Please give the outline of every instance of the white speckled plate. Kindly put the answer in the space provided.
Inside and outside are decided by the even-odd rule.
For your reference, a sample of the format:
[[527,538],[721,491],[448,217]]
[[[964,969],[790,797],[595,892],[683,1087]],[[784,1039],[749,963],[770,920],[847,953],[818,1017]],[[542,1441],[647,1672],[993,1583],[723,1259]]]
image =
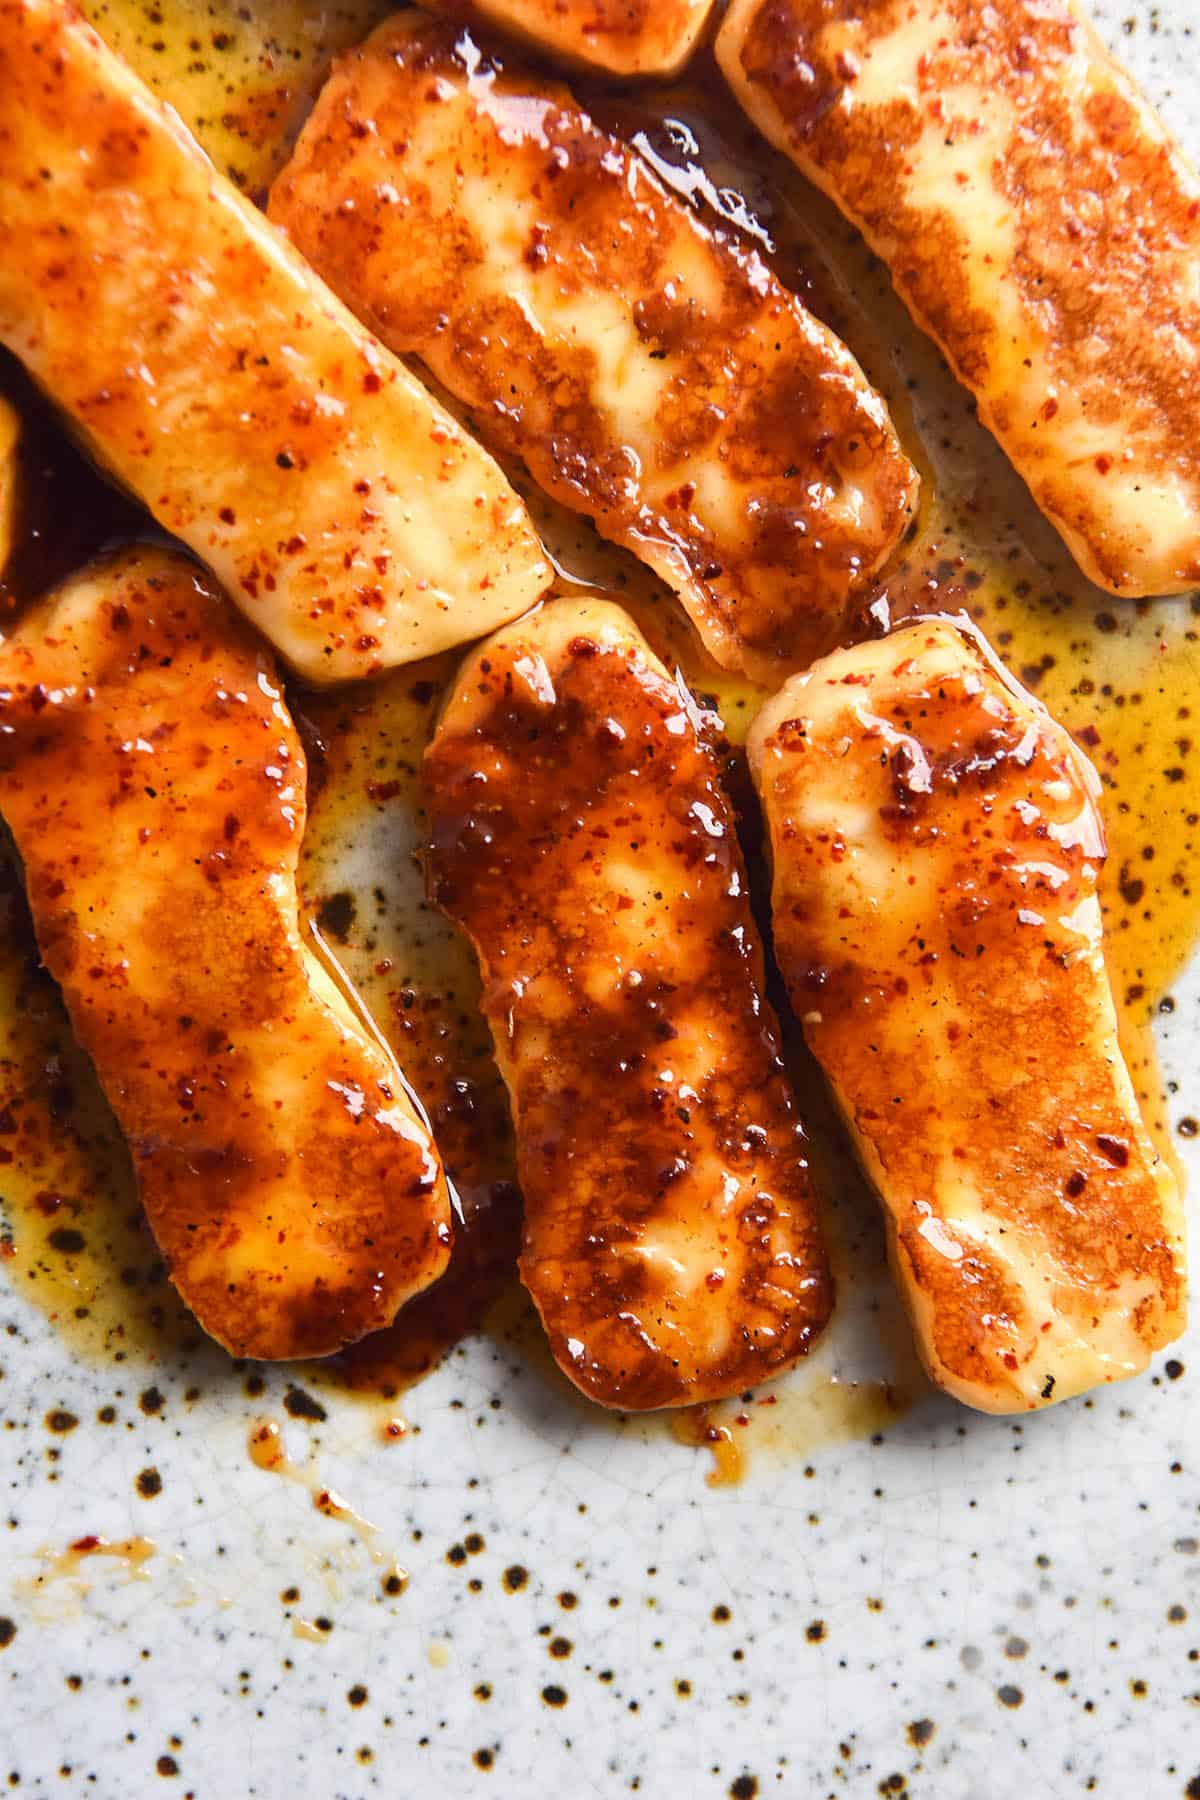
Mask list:
[[[743,1430],[748,1467],[740,1483],[710,1486],[708,1453],[676,1441],[665,1425],[617,1422],[573,1399],[521,1324],[470,1340],[401,1401],[408,1433],[387,1434],[395,1410],[316,1385],[308,1373],[235,1368],[215,1348],[139,1331],[100,1347],[28,1282],[0,1283],[0,1470],[6,1489],[0,1589],[0,1786],[25,1794],[252,1796],[615,1795],[917,1795],[949,1800],[1200,1795],[1200,1491],[1194,1425],[1200,1346],[1188,1338],[1146,1378],[1019,1422],[975,1416],[897,1375],[897,1319],[867,1224],[842,1233],[841,1286],[852,1295],[826,1345]],[[1196,154],[1200,152],[1200,0],[1127,0],[1128,14],[1106,3],[1098,21]],[[1174,1010],[1159,1018],[1171,1125],[1200,1111],[1200,969],[1173,984]],[[263,1419],[280,1425],[291,1463],[268,1470],[247,1449]],[[878,1381],[899,1379],[913,1405],[889,1415]],[[362,858],[402,862],[391,839],[351,846]],[[284,1406],[294,1376],[320,1405]],[[120,1269],[112,1269],[105,1306],[120,1317]],[[84,1537],[108,1540],[89,1555],[68,1548]],[[419,905],[414,886],[389,903]]]

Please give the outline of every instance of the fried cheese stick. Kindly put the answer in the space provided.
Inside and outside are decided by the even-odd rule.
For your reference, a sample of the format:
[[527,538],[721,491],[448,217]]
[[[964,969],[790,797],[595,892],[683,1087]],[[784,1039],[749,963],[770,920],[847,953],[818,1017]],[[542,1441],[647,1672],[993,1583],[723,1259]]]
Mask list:
[[967,1404],[993,1413],[1030,1409],[1134,1373],[1184,1328],[1184,1229],[1177,1183],[1150,1141],[1118,1043],[1116,1013],[1103,955],[1097,879],[1105,854],[1097,775],[1067,733],[969,637],[940,621],[832,655],[789,683],[760,713],[748,747],[771,838],[775,946],[794,1010],[839,1102],[884,1206],[893,1264],[930,1377]]
[[833,1299],[796,1112],[779,1060],[776,1024],[763,993],[762,954],[749,906],[741,855],[716,756],[689,695],[673,682],[628,617],[609,602],[558,600],[498,635],[466,660],[424,762],[432,835],[430,893],[473,940],[483,969],[485,1009],[512,1104],[525,1209],[521,1270],[562,1370],[594,1401],[628,1410],[713,1400],[780,1371],[804,1353],[825,1323]]
[[1183,592],[1200,581],[1200,180],[1155,113],[1068,0],[750,0],[734,0],[718,39],[717,56],[734,91],[763,133],[838,204],[888,265],[898,292],[919,324],[935,338],[1035,498],[1089,578],[1115,593],[1130,596]]
[[141,549],[87,570],[29,613],[0,648],[0,808],[22,857],[39,948],[127,1139],[144,1207],[174,1284],[205,1330],[234,1354],[269,1360],[326,1354],[390,1322],[403,1302],[442,1272],[450,1246],[450,1207],[438,1155],[392,1057],[301,935],[295,877],[305,818],[305,758],[268,653],[196,568],[178,555]]
[[470,408],[490,442],[523,461],[543,488],[649,564],[676,591],[716,661],[773,681],[834,643],[852,602],[894,548],[911,515],[917,483],[883,404],[843,345],[748,251],[712,231],[620,141],[594,125],[563,86],[501,62],[439,21],[403,13],[338,63],[271,198],[270,212],[328,281],[396,352],[416,354]]
[[0,0],[0,337],[79,429],[95,455],[212,569],[232,597],[295,668],[317,683],[363,676],[471,639],[526,610],[549,584],[550,572],[524,509],[493,461],[343,307],[267,221],[211,164],[183,127],[64,0]]

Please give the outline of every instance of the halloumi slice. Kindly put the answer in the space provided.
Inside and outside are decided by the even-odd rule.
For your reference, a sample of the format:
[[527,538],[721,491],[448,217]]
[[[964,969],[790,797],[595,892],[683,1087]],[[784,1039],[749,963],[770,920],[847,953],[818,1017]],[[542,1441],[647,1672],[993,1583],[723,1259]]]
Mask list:
[[934,621],[831,656],[787,684],[755,720],[748,751],[771,835],[775,947],[795,1012],[843,1110],[884,1205],[893,1262],[931,1378],[969,1405],[997,1413],[1034,1408],[1137,1371],[1185,1325],[1184,1231],[1177,1183],[1148,1136],[1122,1055],[1103,952],[1097,880],[1106,853],[1096,773],[1066,732],[988,657],[979,641]]
[[717,57],[734,91],[762,132],[837,203],[888,265],[897,291],[978,401],[978,409],[1087,576],[1118,595],[1168,594],[1200,585],[1200,180],[1146,101],[1067,0],[734,0],[717,41]]
[[562,1370],[592,1399],[621,1409],[647,1409],[718,1398],[780,1371],[805,1352],[826,1321],[833,1298],[797,1115],[781,1065],[732,810],[722,788],[718,758],[689,693],[671,679],[622,609],[590,599],[554,601],[472,652],[461,671],[423,764],[432,834],[430,893],[475,942],[484,978],[483,1004],[512,1103],[525,1212],[521,1270]]
[[295,668],[318,683],[361,676],[470,640],[525,610],[549,584],[550,571],[524,509],[493,461],[339,303],[269,223],[216,171],[182,126],[64,0],[0,0],[0,336],[80,430],[99,459],[211,568],[234,599]]
[[393,1058],[300,931],[295,875],[305,820],[305,757],[269,655],[197,569],[178,555],[140,549],[87,570],[25,616],[0,649],[0,809],[22,857],[40,951],[126,1136],[145,1209],[173,1282],[206,1331],[235,1354],[267,1360],[326,1354],[391,1321],[402,1303],[442,1273],[450,1247],[450,1207],[439,1158]]
[[835,642],[851,604],[893,549],[911,516],[917,482],[883,405],[844,346],[748,251],[713,232],[619,140],[596,127],[562,86],[504,63],[444,23],[402,13],[338,63],[271,198],[270,212],[328,281],[396,352],[418,354],[443,384],[470,407],[487,440],[524,461],[542,488],[647,562],[676,590],[717,662],[773,681]]
[[455,20],[476,19],[505,31],[533,47],[582,68],[623,77],[670,77],[678,74],[696,47],[713,9],[714,0],[432,0],[431,8]]

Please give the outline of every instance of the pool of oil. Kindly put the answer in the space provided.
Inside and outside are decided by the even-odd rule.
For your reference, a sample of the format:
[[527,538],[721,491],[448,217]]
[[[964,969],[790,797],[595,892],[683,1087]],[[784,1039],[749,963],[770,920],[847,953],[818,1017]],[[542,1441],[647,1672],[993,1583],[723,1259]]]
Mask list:
[[[1193,740],[1200,714],[1200,599],[1154,604],[1116,602],[1083,580],[928,342],[912,329],[880,265],[824,201],[756,139],[709,76],[685,87],[587,95],[601,119],[634,141],[668,182],[723,229],[739,232],[849,343],[888,402],[926,485],[916,529],[858,620],[864,634],[916,612],[969,613],[1017,675],[1071,728],[1101,772],[1109,850],[1103,889],[1109,957],[1127,1054],[1153,1130],[1169,1152],[1170,1131],[1150,1026],[1196,943],[1200,909],[1196,838],[1200,797]],[[535,1315],[514,1285],[519,1216],[508,1109],[478,1007],[478,979],[468,947],[424,898],[420,759],[456,659],[449,655],[349,691],[290,693],[310,756],[310,813],[302,867],[303,903],[391,1043],[431,1119],[457,1194],[461,1221],[451,1273],[389,1331],[305,1376],[391,1402],[468,1331],[485,1328],[576,1405],[541,1344]],[[151,1361],[170,1352],[212,1356],[167,1281],[139,1209],[124,1148],[52,985],[39,969],[14,857],[0,852],[0,1256],[4,1277],[45,1311],[83,1354]],[[846,1437],[880,1434],[927,1392],[884,1267],[881,1227],[847,1144],[799,1043],[787,1048],[809,1123],[812,1163],[828,1207],[842,1305],[814,1362],[777,1386],[669,1424],[616,1420],[612,1429],[681,1436],[714,1452],[714,1478],[725,1481]],[[273,0],[246,9],[232,0],[85,0],[90,18],[191,125],[215,162],[250,192],[261,193],[282,160],[331,56],[386,11],[373,0],[311,6]],[[722,718],[735,794],[747,802],[738,756],[763,690],[712,665],[670,593],[628,555],[602,542],[587,523],[547,501],[514,469],[567,590],[591,586],[625,603],[659,651]],[[23,578],[0,591],[11,614],[45,578],[107,538],[142,528],[124,503],[85,473],[19,383],[5,380],[26,420],[21,502],[40,537]],[[47,530],[71,484],[86,498],[71,538]],[[745,807],[752,878],[762,880],[753,809]]]
[[261,196],[283,162],[336,53],[359,40],[393,9],[385,0],[252,0],[81,0],[83,13],[158,95],[171,104],[198,137],[217,165],[250,195]]

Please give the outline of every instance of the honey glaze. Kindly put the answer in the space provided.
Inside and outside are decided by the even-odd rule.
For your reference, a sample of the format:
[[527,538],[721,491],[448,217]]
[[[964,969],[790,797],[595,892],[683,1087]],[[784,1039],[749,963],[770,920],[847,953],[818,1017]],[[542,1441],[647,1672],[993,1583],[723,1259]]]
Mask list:
[[[1122,1021],[1122,1042],[1149,1121],[1164,1149],[1170,1132],[1150,1026],[1158,1003],[1194,948],[1200,929],[1200,882],[1195,878],[1198,783],[1192,740],[1200,702],[1199,595],[1158,602],[1119,602],[1087,581],[1043,517],[928,339],[914,328],[875,257],[822,196],[761,144],[708,71],[697,82],[655,94],[591,100],[599,113],[636,141],[664,179],[710,214],[745,232],[785,283],[844,337],[886,399],[925,481],[920,522],[861,620],[868,633],[915,612],[966,612],[979,624],[1008,666],[1076,736],[1096,763],[1103,781],[1109,853],[1102,886],[1109,964]],[[756,702],[745,694],[724,722],[740,743]]]
[[145,1581],[151,1579],[145,1565],[159,1554],[158,1544],[142,1536],[113,1541],[101,1536],[88,1535],[74,1541],[62,1552],[43,1552],[41,1571],[31,1579],[30,1587],[37,1589],[58,1578],[76,1578],[91,1559],[100,1558],[110,1560],[122,1568],[131,1580]]
[[26,606],[70,574],[113,539],[161,535],[148,519],[89,464],[80,450],[66,439],[50,405],[7,351],[0,350],[0,410],[5,418],[18,420],[17,442],[11,447],[6,504],[4,475],[0,473],[0,628],[4,631]]
[[263,190],[285,157],[287,149],[321,83],[334,54],[358,40],[392,9],[387,0],[325,0],[316,6],[297,6],[294,0],[255,0],[253,7],[230,0],[207,0],[203,9],[153,4],[153,0],[83,0],[81,10],[106,40],[160,96],[172,103],[220,167],[251,194]]
[[[114,1540],[96,1535],[84,1535],[60,1551],[45,1546],[36,1555],[33,1573],[13,1580],[12,1590],[28,1607],[32,1617],[46,1626],[77,1616],[89,1600],[103,1564],[118,1585],[158,1581],[161,1593],[164,1570],[180,1571],[184,1558],[177,1553],[164,1554],[153,1540],[141,1536]],[[190,1583],[186,1581],[172,1592],[173,1604],[191,1604]]]
[[430,1118],[450,1183],[455,1205],[455,1240],[449,1268],[437,1283],[405,1308],[396,1324],[309,1371],[311,1378],[391,1399],[435,1367],[445,1352],[479,1327],[486,1310],[514,1277],[520,1230],[514,1154],[505,1096],[478,1001],[480,979],[466,940],[426,901],[421,853],[426,830],[418,768],[438,704],[455,666],[454,657],[441,657],[362,688],[331,694],[298,693],[293,703],[310,747],[311,809],[300,874],[305,905],[369,1011],[394,1048],[406,1079]]
[[784,1057],[807,1129],[806,1150],[814,1183],[823,1200],[826,1242],[838,1298],[832,1321],[810,1356],[776,1381],[714,1405],[683,1409],[661,1421],[673,1442],[709,1453],[713,1460],[705,1481],[712,1487],[736,1486],[770,1471],[808,1464],[819,1451],[840,1443],[884,1435],[903,1418],[933,1401],[933,1391],[918,1359],[902,1303],[890,1276],[878,1205],[815,1064],[788,1012],[782,1009]]
[[[380,1528],[356,1510],[339,1494],[325,1484],[312,1460],[300,1463],[289,1454],[280,1423],[268,1418],[260,1418],[252,1423],[247,1437],[247,1452],[254,1467],[299,1485],[310,1495],[314,1510],[345,1527],[366,1549],[370,1563],[385,1570],[382,1580],[384,1591],[393,1595],[399,1594],[407,1584],[408,1574],[396,1561],[392,1553],[381,1541]],[[318,1631],[316,1641],[322,1640]]]
[[[1099,886],[1106,931],[1105,954],[1118,1008],[1122,1046],[1149,1126],[1162,1152],[1176,1160],[1152,1027],[1156,1012],[1172,1010],[1168,989],[1188,961],[1200,932],[1200,886],[1196,864],[1200,779],[1194,746],[1195,721],[1200,718],[1200,599],[1130,603],[1113,602],[1086,583],[1060,552],[1051,568],[1027,549],[1014,537],[1003,557],[978,555],[977,496],[946,481],[931,509],[926,533],[914,544],[888,585],[886,597],[893,623],[913,612],[965,613],[978,624],[1009,668],[1074,735],[1098,769],[1104,790],[1102,812],[1109,852]],[[991,530],[1002,532],[1001,514],[991,514]],[[999,490],[1008,471],[993,469]],[[979,454],[999,457],[985,441]]]
[[703,1407],[683,1409],[672,1418],[671,1433],[678,1443],[710,1452],[713,1464],[705,1478],[710,1487],[740,1486],[753,1469],[788,1467],[833,1444],[881,1435],[909,1408],[909,1396],[886,1381],[845,1381],[836,1376],[809,1371],[806,1379],[781,1383],[778,1390]]
[[[759,141],[720,87],[704,78],[684,88],[579,94],[600,120],[636,141],[664,178],[719,223],[743,231],[782,279],[845,338],[884,396],[926,483],[921,517],[863,629],[919,611],[969,612],[1010,666],[1077,735],[1102,772],[1110,853],[1102,887],[1124,1044],[1152,1126],[1165,1143],[1168,1123],[1149,1027],[1157,1004],[1195,946],[1200,906],[1195,847],[1197,782],[1189,733],[1200,703],[1195,611],[1186,600],[1155,606],[1115,602],[1083,581],[927,341],[913,329],[878,265],[830,207]],[[532,1309],[513,1288],[519,1224],[507,1106],[478,1006],[478,979],[468,947],[426,901],[417,854],[424,839],[418,764],[456,660],[451,655],[354,689],[289,697],[309,744],[312,808],[301,875],[306,908],[360,992],[428,1111],[461,1207],[451,1269],[397,1324],[309,1375],[369,1395],[396,1396],[471,1330],[486,1328],[554,1380]],[[0,1273],[50,1315],[80,1351],[124,1358],[197,1344],[199,1333],[171,1291],[142,1220],[123,1147],[50,983],[40,973],[12,859],[0,862]],[[628,1421],[588,1408],[596,1424],[715,1441],[725,1475],[808,1455],[814,1446],[878,1432],[926,1392],[886,1270],[876,1209],[801,1051],[792,1065],[830,1218],[840,1305],[822,1351],[771,1389],[679,1421]],[[252,190],[268,179],[303,108],[302,91],[337,33],[348,42],[388,7],[357,0],[324,9],[313,34],[289,0],[272,0],[249,19],[228,0],[214,0],[202,31],[143,12],[141,0],[87,0],[103,31],[192,123],[213,158]],[[734,749],[743,741],[764,690],[710,662],[668,591],[640,565],[513,474],[558,566],[561,589],[594,587],[627,605],[655,649],[718,712]],[[124,503],[103,489],[106,531],[132,533]]]
[[56,986],[41,969],[15,857],[5,837],[0,842],[0,1268],[9,1283],[46,1313],[76,1350],[124,1361],[128,1355],[153,1356],[198,1347],[202,1335],[171,1287],[142,1212],[126,1150],[87,1057],[76,1047]]

